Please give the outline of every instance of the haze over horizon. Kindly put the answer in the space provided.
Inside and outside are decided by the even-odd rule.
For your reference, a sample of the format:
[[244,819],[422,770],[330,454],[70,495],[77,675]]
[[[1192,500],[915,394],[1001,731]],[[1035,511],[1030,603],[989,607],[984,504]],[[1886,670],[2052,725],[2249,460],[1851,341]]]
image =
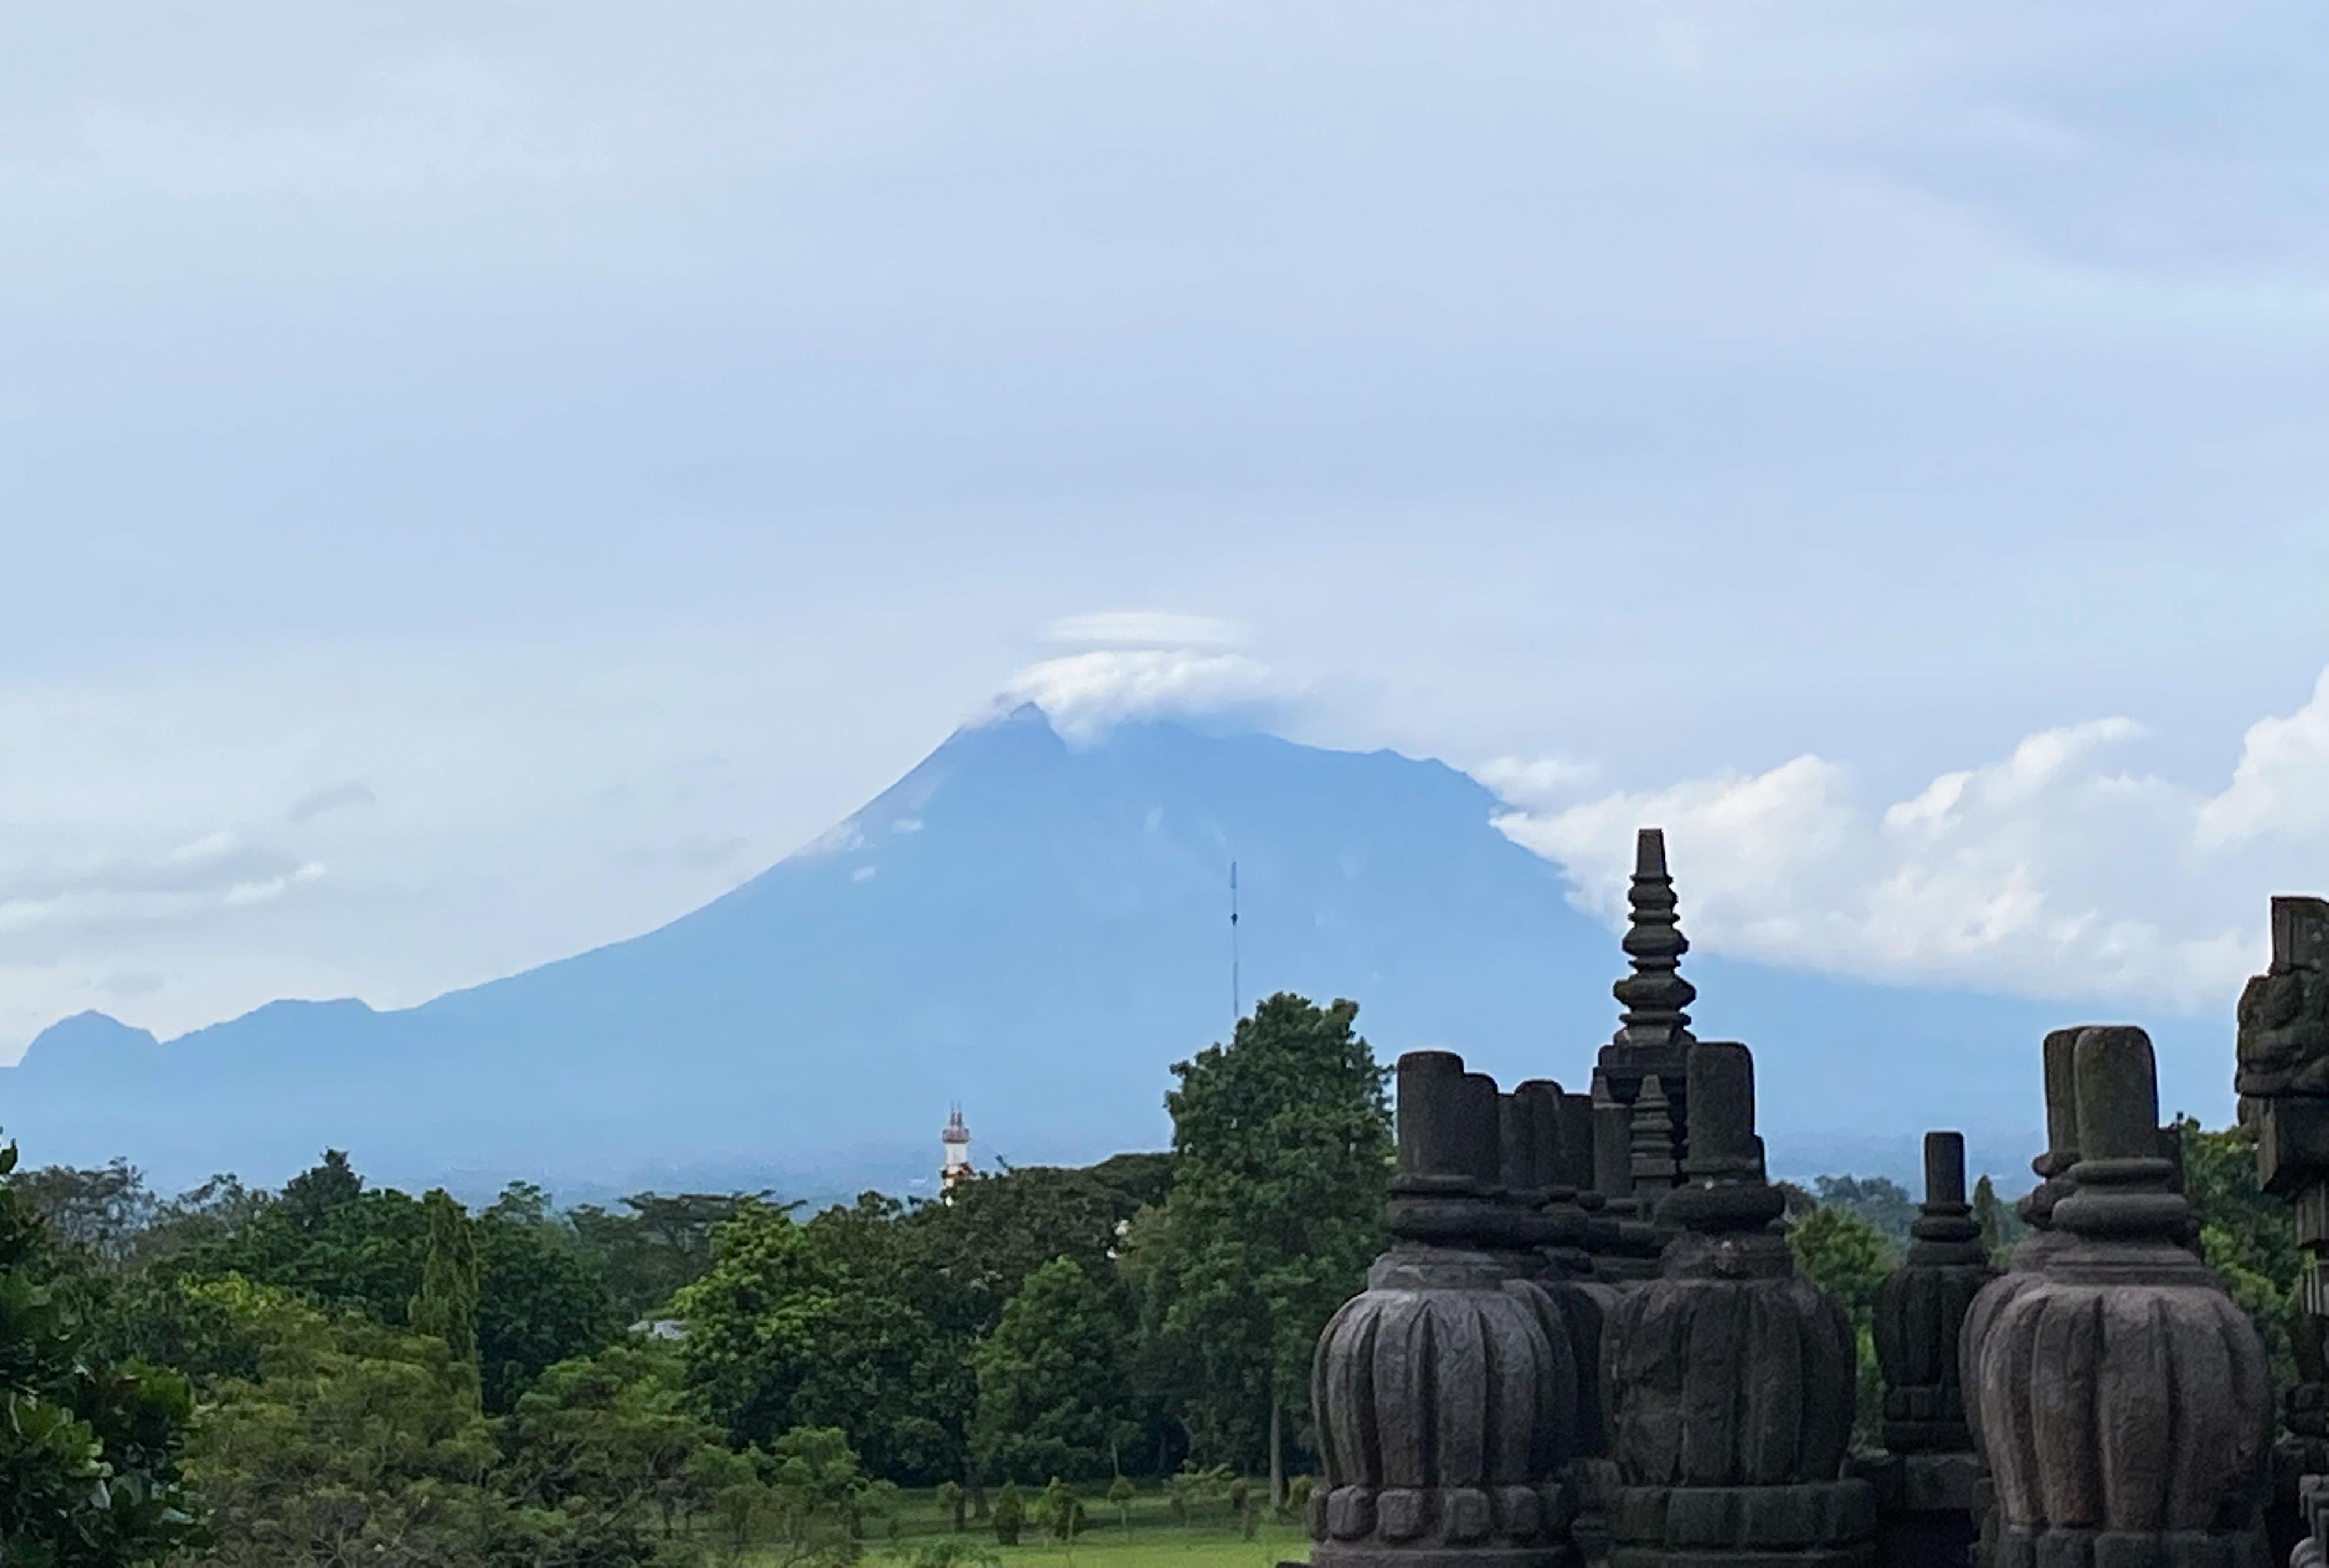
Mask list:
[[0,1061],[55,1019],[90,1006],[168,1037],[288,995],[406,1005],[655,927],[737,885],[853,812],[999,696],[1038,699],[1066,731],[1160,714],[1448,760],[1497,791],[1510,836],[1557,863],[1605,920],[1634,824],[1666,825],[1700,950],[1842,975],[2182,1014],[2222,1008],[2262,954],[2264,896],[2329,886],[2329,510],[2324,503],[2329,19],[2297,5],[1973,6],[1677,4],[1651,14],[1345,5],[673,9],[653,31],[616,5],[322,12],[272,1],[170,20],[102,3],[0,19],[0,205],[21,240],[0,258],[0,453],[13,475],[12,604],[0,640]]

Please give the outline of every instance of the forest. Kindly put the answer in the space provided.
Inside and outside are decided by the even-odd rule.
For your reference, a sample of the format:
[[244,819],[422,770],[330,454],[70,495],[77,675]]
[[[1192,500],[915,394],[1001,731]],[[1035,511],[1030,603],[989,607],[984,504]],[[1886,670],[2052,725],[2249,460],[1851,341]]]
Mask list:
[[[1205,1516],[1248,1537],[1292,1518],[1309,1483],[1308,1363],[1316,1335],[1378,1252],[1392,1143],[1385,1072],[1356,1029],[1357,1006],[1280,994],[1172,1073],[1173,1148],[1081,1167],[998,1169],[939,1201],[906,1203],[874,1193],[811,1215],[768,1194],[637,1194],[612,1206],[569,1205],[521,1183],[482,1207],[373,1185],[337,1150],[272,1192],[222,1176],[176,1197],[156,1196],[125,1160],[96,1170],[6,1163],[0,1218],[0,1557],[54,1568],[172,1563],[292,1568],[352,1563],[609,1568],[714,1563],[981,1562],[1030,1541]],[[2242,1135],[2178,1123],[2207,1254],[2282,1356],[2297,1259],[2284,1211],[2258,1197]],[[1787,1190],[1796,1256],[1860,1322],[1868,1383],[1867,1318],[1916,1210],[1893,1181],[1832,1177]],[[1985,1178],[1974,1198],[1991,1246],[2014,1241],[2013,1208]]]

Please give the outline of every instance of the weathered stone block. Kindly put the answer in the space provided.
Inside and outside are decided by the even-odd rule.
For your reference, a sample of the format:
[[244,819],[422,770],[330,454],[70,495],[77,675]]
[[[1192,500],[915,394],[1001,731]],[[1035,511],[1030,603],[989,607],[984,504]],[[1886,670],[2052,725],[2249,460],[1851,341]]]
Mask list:
[[2260,1101],[2250,1121],[2256,1132],[2258,1179],[2268,1192],[2286,1197],[2298,1193],[2305,1185],[2329,1178],[2329,1096],[2277,1095]]

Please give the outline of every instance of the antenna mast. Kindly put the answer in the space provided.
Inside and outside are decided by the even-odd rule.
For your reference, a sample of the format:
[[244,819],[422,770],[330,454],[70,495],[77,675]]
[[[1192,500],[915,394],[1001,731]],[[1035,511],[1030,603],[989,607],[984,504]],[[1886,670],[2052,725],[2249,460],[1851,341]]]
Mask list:
[[1232,1003],[1232,1036],[1236,1023],[1242,1016],[1240,960],[1237,866],[1233,859],[1230,865],[1230,921],[1231,956]]

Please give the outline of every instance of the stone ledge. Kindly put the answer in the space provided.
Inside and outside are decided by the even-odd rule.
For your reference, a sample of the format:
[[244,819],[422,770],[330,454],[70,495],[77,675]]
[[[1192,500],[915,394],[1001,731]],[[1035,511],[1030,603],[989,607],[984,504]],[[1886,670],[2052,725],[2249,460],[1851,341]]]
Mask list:
[[1716,1550],[1726,1554],[1743,1549],[1775,1549],[1791,1552],[1823,1546],[1856,1546],[1872,1539],[1878,1524],[1874,1488],[1862,1479],[1841,1480],[1750,1487],[1628,1487],[1617,1492],[1611,1508],[1611,1536],[1623,1546]]

